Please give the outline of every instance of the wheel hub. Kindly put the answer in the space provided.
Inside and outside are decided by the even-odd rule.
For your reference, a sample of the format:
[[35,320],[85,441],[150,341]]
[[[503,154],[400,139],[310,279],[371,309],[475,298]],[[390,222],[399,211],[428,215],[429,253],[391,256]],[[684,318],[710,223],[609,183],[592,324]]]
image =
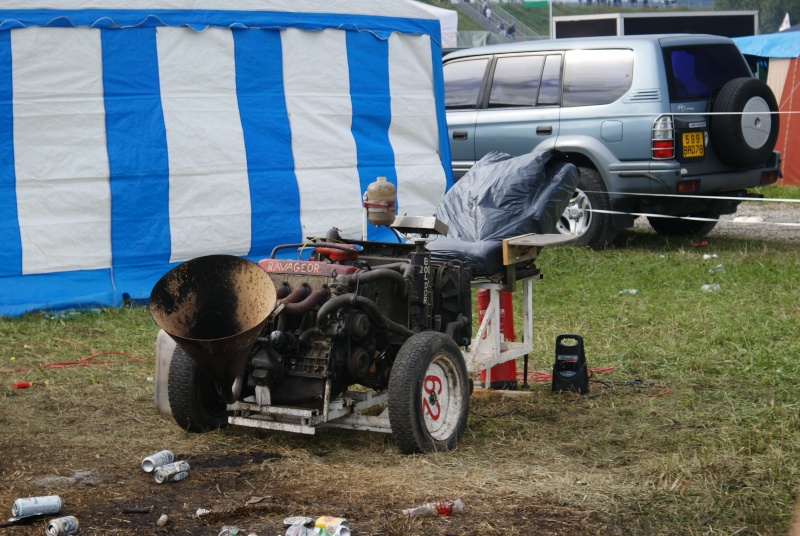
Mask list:
[[568,206],[566,210],[568,218],[576,221],[583,217],[583,212],[577,204],[574,203]]
[[565,235],[580,236],[585,233],[591,224],[591,202],[585,192],[577,188],[566,209],[562,214],[556,226],[556,230],[560,233]]

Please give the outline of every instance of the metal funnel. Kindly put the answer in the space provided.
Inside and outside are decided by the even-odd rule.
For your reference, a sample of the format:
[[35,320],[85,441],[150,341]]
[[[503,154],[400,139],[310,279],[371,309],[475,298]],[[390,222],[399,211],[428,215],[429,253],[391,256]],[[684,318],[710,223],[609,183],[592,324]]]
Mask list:
[[151,292],[149,303],[150,312],[156,323],[176,341],[192,359],[205,369],[218,384],[227,403],[234,403],[240,392],[248,354],[264,326],[276,303],[276,291],[270,276],[255,263],[239,257],[226,255],[211,255],[184,262],[171,270],[158,281]]

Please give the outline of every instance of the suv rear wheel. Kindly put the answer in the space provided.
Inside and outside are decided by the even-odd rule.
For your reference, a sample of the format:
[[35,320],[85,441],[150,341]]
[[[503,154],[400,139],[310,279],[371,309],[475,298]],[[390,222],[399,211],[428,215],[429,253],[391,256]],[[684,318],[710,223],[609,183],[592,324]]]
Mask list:
[[716,225],[719,214],[711,211],[690,215],[693,217],[714,219],[714,221],[691,220],[672,218],[652,217],[648,217],[648,222],[653,229],[660,235],[665,236],[694,236],[698,237],[707,235]]
[[593,249],[602,249],[611,244],[616,233],[613,227],[611,215],[606,213],[594,212],[598,210],[610,211],[610,201],[604,184],[597,170],[587,167],[579,167],[580,176],[577,187],[568,205],[556,226],[558,232],[565,235],[579,236],[574,245],[591,247]]

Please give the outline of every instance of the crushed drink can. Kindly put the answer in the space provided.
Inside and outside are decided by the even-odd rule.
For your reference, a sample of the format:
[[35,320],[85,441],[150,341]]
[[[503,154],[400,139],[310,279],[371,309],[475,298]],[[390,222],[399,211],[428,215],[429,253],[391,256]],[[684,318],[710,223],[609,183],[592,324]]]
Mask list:
[[48,536],[68,536],[78,534],[79,528],[79,523],[76,517],[72,516],[65,516],[50,521],[47,526],[45,534]]
[[42,496],[16,499],[13,504],[12,509],[12,516],[18,518],[46,514],[56,514],[60,512],[62,504],[59,495],[54,495],[50,496]]
[[161,450],[144,458],[141,463],[141,467],[144,472],[149,473],[153,472],[158,467],[174,462],[174,454],[168,450]]
[[350,536],[349,523],[345,518],[329,516],[322,516],[317,519],[314,526],[318,529],[323,529],[332,536]]
[[188,472],[190,467],[187,461],[178,461],[157,467],[153,472],[155,483],[162,484],[168,482],[180,481],[188,477]]
[[333,536],[328,531],[323,528],[316,527],[312,528],[306,526],[300,523],[289,526],[286,530],[284,536]]

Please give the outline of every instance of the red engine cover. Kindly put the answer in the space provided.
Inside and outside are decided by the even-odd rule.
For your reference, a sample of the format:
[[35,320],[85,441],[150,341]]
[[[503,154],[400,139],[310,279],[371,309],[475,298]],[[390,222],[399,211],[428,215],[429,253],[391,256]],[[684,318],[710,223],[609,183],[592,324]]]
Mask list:
[[349,252],[338,248],[321,246],[316,247],[315,250],[318,254],[322,255],[334,261],[349,261],[358,259],[358,250],[353,244],[339,244],[339,246],[349,249]]

